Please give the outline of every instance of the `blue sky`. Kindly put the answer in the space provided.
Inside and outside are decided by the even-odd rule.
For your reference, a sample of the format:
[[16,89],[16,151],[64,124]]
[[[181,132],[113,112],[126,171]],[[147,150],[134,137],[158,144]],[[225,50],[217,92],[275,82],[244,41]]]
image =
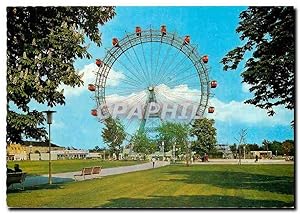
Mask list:
[[[97,146],[104,146],[101,136],[101,132],[103,125],[94,117],[90,116],[90,110],[96,106],[93,96],[87,89],[87,84],[94,82],[95,76],[89,71],[94,63],[96,58],[103,58],[105,55],[105,48],[111,48],[111,39],[114,37],[121,38],[125,36],[125,31],[132,32],[135,30],[135,26],[140,26],[144,29],[150,27],[158,29],[164,23],[167,27],[168,31],[176,31],[180,36],[191,35],[191,43],[197,44],[199,53],[209,55],[210,79],[216,79],[218,82],[218,86],[214,91],[215,96],[211,99],[210,103],[216,107],[216,112],[208,117],[215,119],[216,123],[218,143],[224,143],[233,144],[241,129],[247,129],[247,133],[246,139],[248,143],[261,143],[263,139],[276,140],[294,139],[294,131],[290,126],[290,121],[294,118],[294,113],[281,107],[277,108],[277,114],[273,117],[268,117],[265,111],[243,103],[244,100],[253,97],[247,90],[247,85],[241,83],[241,79],[240,75],[243,64],[237,71],[226,72],[222,70],[222,66],[219,62],[226,53],[233,48],[241,44],[235,30],[239,21],[238,17],[240,12],[247,7],[116,7],[117,16],[100,29],[102,36],[102,46],[98,47],[91,42],[89,50],[94,59],[87,59],[77,60],[75,65],[79,72],[85,71],[85,85],[80,88],[70,89],[65,89],[66,102],[66,106],[57,106],[54,108],[57,112],[54,116],[54,123],[52,127],[52,139],[53,143],[63,146],[70,146],[87,149]],[[48,107],[32,103],[32,107],[39,110],[43,110]]]

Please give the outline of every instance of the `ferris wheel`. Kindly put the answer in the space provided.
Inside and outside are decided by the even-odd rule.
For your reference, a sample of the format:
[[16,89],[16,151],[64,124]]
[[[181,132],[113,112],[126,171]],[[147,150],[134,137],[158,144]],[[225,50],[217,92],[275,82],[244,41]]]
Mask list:
[[112,38],[112,47],[108,49],[104,58],[95,60],[98,67],[96,74],[96,79],[94,84],[89,84],[88,89],[94,93],[94,98],[96,102],[96,108],[91,110],[91,114],[98,117],[100,121],[109,117],[118,117],[130,137],[138,131],[150,133],[163,121],[176,121],[188,123],[192,122],[195,118],[199,118],[203,117],[207,108],[207,113],[214,113],[214,107],[209,105],[209,99],[212,95],[211,88],[216,88],[218,82],[209,80],[208,55],[199,55],[196,45],[191,44],[191,39],[189,35],[183,36],[179,36],[174,32],[168,32],[166,26],[162,25],[160,29],[141,29],[141,27],[136,27],[135,32],[127,33],[122,39]]

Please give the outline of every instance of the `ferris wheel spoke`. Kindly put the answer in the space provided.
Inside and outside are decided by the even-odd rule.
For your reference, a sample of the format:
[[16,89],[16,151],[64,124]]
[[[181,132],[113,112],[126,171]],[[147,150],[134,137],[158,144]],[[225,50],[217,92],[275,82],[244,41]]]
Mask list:
[[[179,60],[175,66],[171,68],[174,68],[172,70],[180,68],[180,67],[185,64],[183,62],[188,58],[190,57],[185,56],[187,55],[183,53],[182,56],[183,56],[181,60]],[[189,55],[193,52],[195,48],[193,48],[192,51],[190,51],[188,55]],[[167,70],[169,73],[170,70],[171,69]]]
[[141,40],[140,38],[141,44],[143,57],[145,65],[145,67],[146,71],[148,80],[150,80],[151,82],[150,75],[150,74],[148,70],[147,61],[145,55],[144,46],[142,41]]
[[[144,79],[145,79],[147,83],[148,81],[148,85],[149,84],[146,73],[145,72],[142,65],[136,52],[135,49],[134,45],[132,44],[130,38],[129,41],[129,42],[131,46],[132,51],[133,50],[135,57],[136,58],[140,68],[142,71],[144,75]],[[128,33],[127,36],[129,38]]]
[[[193,64],[191,65],[189,65],[189,66],[179,70],[175,69],[177,70],[174,72],[173,72],[174,70],[171,71],[173,77],[174,76],[176,79],[176,76],[183,73],[183,72],[185,73],[195,67],[194,66]],[[169,78],[171,78],[167,75],[166,74],[162,80],[163,83],[165,81]],[[196,74],[198,76],[198,73]],[[193,74],[191,75],[195,75],[195,74]]]
[[[163,90],[159,90],[160,94],[163,94],[161,95],[165,96],[164,93],[161,92],[166,92],[167,94],[171,96],[171,95],[175,97],[182,97],[177,95],[180,94],[186,94],[184,95],[193,94],[197,94],[197,92],[182,92],[178,91],[174,92],[176,91],[161,89]],[[186,100],[188,99],[182,98]],[[186,97],[188,96],[183,96]],[[199,92],[198,93],[199,95]]]
[[[171,68],[170,67],[172,67],[174,66],[171,65],[169,68],[168,68],[164,70],[163,74],[161,75],[159,80],[158,81],[159,84],[161,82],[164,77],[165,79],[165,76],[168,76],[170,74],[169,71]],[[175,64],[174,68],[178,67],[179,64],[182,63],[182,62],[185,57],[183,57],[182,60],[180,60],[177,64],[176,62],[176,66]],[[174,59],[176,59],[180,52],[179,50],[177,53],[177,54],[176,58]]]
[[[173,59],[171,60],[174,62],[178,61],[177,60],[177,57],[181,55],[179,54],[182,52],[178,51],[177,51]],[[162,75],[163,76],[168,75],[169,72],[168,72],[171,66],[172,67],[173,67],[172,64],[169,68],[169,69],[165,69]],[[174,66],[175,69],[176,67],[177,66],[179,62]],[[161,81],[161,79],[159,79],[158,83],[162,82]]]
[[125,51],[124,54],[127,59],[137,73],[134,75],[135,77],[139,79],[139,80],[141,83],[145,81],[146,80],[144,76],[143,75],[143,80],[137,77],[139,76],[136,75],[140,73],[139,72],[136,67],[138,67],[132,62],[131,58],[128,57],[129,53],[128,51],[128,56]]
[[[167,83],[165,79],[166,85],[168,85],[169,87],[171,86],[182,85],[184,82],[192,79],[193,80],[198,77],[198,74],[193,74],[195,73],[190,74],[190,75],[178,78],[176,76],[168,82]],[[191,83],[190,81],[189,84]]]
[[198,105],[199,103],[199,102],[189,99],[183,98],[182,96],[174,95],[170,96],[170,93],[169,96],[163,95],[165,94],[159,94],[163,97],[162,101],[163,99],[165,104],[166,103],[165,100],[169,100],[171,102],[167,104],[172,104],[172,103],[177,105],[188,104],[193,104]]
[[160,57],[161,47],[162,43],[160,41],[159,46],[156,62],[156,65],[154,71],[154,77],[157,77],[157,70]]
[[152,66],[153,67],[152,63],[153,63],[152,57],[152,53],[153,47],[152,48],[153,45],[152,44],[154,43],[150,42],[150,77],[152,82],[153,71],[152,68],[153,70]]
[[169,56],[170,51],[172,46],[169,46],[163,59],[157,74],[156,76],[159,77],[161,77],[160,73],[161,73],[163,67],[165,67],[166,62]]
[[[128,72],[134,75],[130,69],[119,59],[120,60],[116,60],[117,62],[118,63],[124,67],[127,71],[130,71]],[[138,79],[134,79],[128,75],[124,74],[125,75],[134,82],[138,84],[139,84],[140,80]],[[110,52],[109,53],[112,55]]]

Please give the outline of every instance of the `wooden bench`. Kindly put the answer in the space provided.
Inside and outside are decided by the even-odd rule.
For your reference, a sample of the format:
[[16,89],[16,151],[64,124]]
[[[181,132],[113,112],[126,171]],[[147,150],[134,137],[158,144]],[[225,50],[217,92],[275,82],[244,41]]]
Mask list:
[[95,166],[94,168],[93,166],[92,175],[99,175],[101,171],[102,167],[100,166]]
[[77,180],[76,177],[81,176],[83,176],[83,179],[85,179],[85,176],[88,175],[96,175],[100,174],[102,167],[100,166],[96,166],[94,167],[86,167],[82,169],[80,174],[78,174],[74,175],[74,179]]
[[13,184],[18,183],[20,183],[22,185],[25,180],[26,176],[26,173],[20,172],[15,172],[11,173],[7,173],[7,180],[6,185],[7,183],[7,188]]

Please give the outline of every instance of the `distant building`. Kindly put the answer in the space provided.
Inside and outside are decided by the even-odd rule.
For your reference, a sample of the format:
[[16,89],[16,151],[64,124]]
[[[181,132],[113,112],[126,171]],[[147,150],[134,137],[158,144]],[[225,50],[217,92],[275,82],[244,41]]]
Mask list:
[[263,159],[267,158],[271,158],[272,156],[272,151],[250,151],[251,157],[254,158],[255,158],[257,154],[258,158]]
[[[16,160],[14,161],[23,160],[49,160],[49,146],[47,143],[43,142],[23,142],[22,145],[18,143],[11,143],[7,145],[7,160]],[[69,149],[67,149],[63,147],[58,146],[54,144],[51,144],[51,159],[53,160],[64,159],[85,159],[89,155],[89,151],[87,150],[73,149],[75,148]]]
[[233,155],[229,145],[227,144],[217,144],[216,147],[217,152],[223,153],[223,158],[233,158]]
[[7,152],[7,160],[17,160],[15,161],[23,160],[27,160],[28,156],[26,150],[26,146],[24,146],[20,144],[14,143],[9,143],[6,148]]

